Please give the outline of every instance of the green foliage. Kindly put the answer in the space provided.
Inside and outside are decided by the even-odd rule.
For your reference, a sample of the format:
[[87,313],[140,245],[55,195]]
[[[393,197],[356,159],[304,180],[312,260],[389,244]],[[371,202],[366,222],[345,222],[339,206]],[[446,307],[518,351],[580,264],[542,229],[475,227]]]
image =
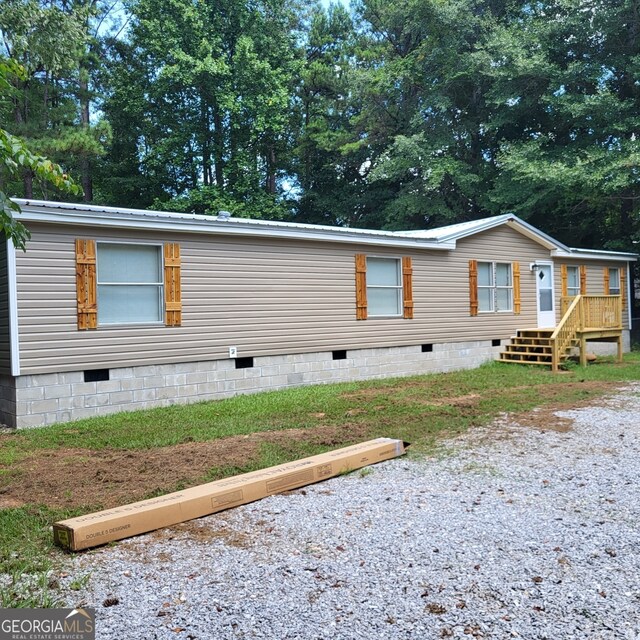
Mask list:
[[[0,173],[15,175],[24,169],[31,171],[35,177],[42,181],[50,184],[61,191],[73,194],[80,194],[80,189],[65,172],[63,168],[42,156],[32,153],[23,141],[0,128]],[[2,191],[0,191],[0,229],[18,248],[25,249],[25,243],[30,236],[28,230],[12,216],[20,211],[20,207]]]
[[[38,179],[53,186],[57,189],[69,193],[79,193],[79,189],[66,173],[63,168],[40,155],[33,153],[21,139],[0,128],[0,177],[19,175],[23,170],[28,170]],[[16,247],[25,249],[25,243],[29,237],[29,231],[12,215],[20,211],[19,206],[8,197],[4,191],[0,189],[0,231],[13,242]],[[0,59],[0,90],[11,92],[10,78],[24,79],[25,74],[24,69],[13,60]]]
[[30,77],[45,70],[55,75],[63,73],[76,68],[86,34],[84,26],[87,16],[87,9],[89,5],[77,6],[75,11],[68,11],[52,2],[40,2],[36,0],[4,0],[0,17],[0,30],[3,34],[4,44],[11,57],[22,65],[26,72],[26,77]]
[[[105,153],[105,145],[109,143],[110,129],[106,122],[90,122],[89,103],[93,94],[90,88],[89,68],[92,59],[91,48],[95,40],[90,32],[92,22],[103,10],[103,0],[73,0],[69,2],[45,2],[37,0],[7,0],[0,15],[0,31],[6,52],[22,69],[21,73],[7,75],[6,90],[0,97],[0,119],[8,133],[23,139],[34,153],[45,155],[64,168],[66,174],[80,174],[87,198],[91,197],[90,163]],[[45,187],[54,185],[54,181],[33,183],[34,171],[26,166],[9,183],[14,194],[31,198],[35,196],[34,187],[39,187],[43,196],[50,199],[61,196],[57,189],[52,190]]]
[[152,205],[153,209],[192,213],[217,215],[219,211],[228,211],[235,217],[274,220],[285,220],[291,217],[291,204],[279,199],[274,195],[261,190],[253,191],[249,189],[243,194],[237,191],[230,193],[217,187],[208,186],[196,188],[182,195],[169,200],[161,200],[157,198]]
[[522,9],[517,25],[508,25],[492,34],[487,47],[494,60],[499,60],[491,72],[494,113],[490,125],[509,134],[503,136],[497,163],[499,171],[490,194],[491,201],[500,209],[508,207],[558,237],[574,244],[632,249],[632,240],[640,234],[638,175],[640,143],[636,136],[640,103],[640,89],[637,85],[640,17],[634,3],[627,0],[612,2],[597,1],[586,5],[576,0],[556,0]]
[[[298,67],[294,29],[294,12],[288,0],[264,0],[254,3],[226,0],[214,4],[194,3],[189,0],[176,0],[170,4],[160,0],[138,0],[130,5],[132,17],[129,43],[114,45],[106,76],[109,88],[103,108],[110,121],[123,125],[122,131],[114,126],[113,152],[105,159],[105,172],[125,178],[132,168],[152,181],[155,197],[163,201],[178,197],[176,208],[188,208],[204,198],[198,191],[205,187],[204,199],[220,198],[239,203],[248,193],[265,214],[270,208],[258,193],[263,190],[273,198],[281,191],[290,143],[290,116],[294,78]],[[281,218],[282,212],[278,206],[271,206],[274,215]],[[122,151],[128,160],[122,162]]]

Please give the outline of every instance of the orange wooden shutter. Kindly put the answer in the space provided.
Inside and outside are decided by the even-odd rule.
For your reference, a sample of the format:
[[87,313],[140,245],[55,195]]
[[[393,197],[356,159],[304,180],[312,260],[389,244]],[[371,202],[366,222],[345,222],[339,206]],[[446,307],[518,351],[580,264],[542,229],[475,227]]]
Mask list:
[[470,306],[470,316],[478,316],[478,283],[477,260],[469,260],[469,284]]
[[514,314],[519,315],[521,312],[521,302],[520,279],[520,262],[513,262],[513,285],[514,307]]
[[627,295],[626,278],[626,267],[624,267],[619,269],[619,279],[621,300],[622,310],[624,311],[626,308]]
[[403,257],[402,260],[403,286],[403,297],[404,301],[403,316],[406,319],[413,319],[414,315],[414,309],[412,285],[412,257]]
[[604,295],[610,295],[610,277],[609,268],[605,267],[603,271],[604,283]]
[[165,324],[168,326],[180,326],[182,317],[181,286],[181,280],[180,245],[177,243],[164,243],[164,286],[165,308]]
[[585,265],[580,265],[580,295],[586,295],[587,291],[587,270]]
[[79,330],[97,329],[97,292],[96,269],[96,244],[94,240],[76,239],[75,243],[76,255],[76,278],[77,300],[77,322]]
[[355,257],[356,283],[356,320],[363,320],[367,319],[367,305],[366,282],[366,256],[363,254],[356,254]]
[[561,293],[562,297],[568,297],[568,282],[567,265],[563,264],[561,266]]

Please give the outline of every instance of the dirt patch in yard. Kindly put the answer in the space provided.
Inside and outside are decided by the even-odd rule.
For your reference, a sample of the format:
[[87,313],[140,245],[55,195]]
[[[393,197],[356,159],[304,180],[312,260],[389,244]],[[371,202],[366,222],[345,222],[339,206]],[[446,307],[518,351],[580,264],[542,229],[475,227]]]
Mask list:
[[236,436],[205,442],[191,442],[156,449],[130,450],[63,448],[37,451],[12,465],[10,475],[3,477],[4,486],[0,486],[0,508],[16,507],[27,503],[44,504],[53,508],[103,507],[108,508],[143,499],[153,494],[174,491],[177,487],[197,485],[213,469],[237,468],[241,469],[256,463],[260,457],[260,446],[266,444],[275,445],[284,450],[294,450],[296,443],[304,442],[313,445],[332,447],[343,446],[345,442],[367,439],[366,426],[345,424],[338,426],[318,426],[311,429],[293,429],[252,434],[247,436]]
[[430,406],[442,406],[465,407],[471,407],[477,405],[481,398],[480,394],[466,394],[468,395],[450,397],[440,398],[436,400],[428,401],[424,401],[424,404]]
[[[265,445],[274,446],[281,457],[291,459],[302,457],[300,452],[315,446],[334,448],[380,435],[402,432],[401,420],[413,421],[413,428],[422,428],[426,433],[437,412],[452,423],[435,434],[439,440],[454,435],[457,423],[473,424],[476,418],[483,424],[487,414],[486,402],[498,396],[512,400],[509,404],[515,407],[524,406],[520,399],[534,400],[542,408],[503,416],[505,426],[501,427],[502,419],[482,431],[487,438],[496,438],[517,427],[567,431],[571,429],[571,419],[556,417],[555,412],[584,406],[593,402],[593,398],[620,387],[620,383],[588,382],[572,382],[490,390],[486,392],[456,394],[452,388],[436,397],[428,387],[412,384],[412,394],[403,396],[386,389],[367,390],[347,395],[353,402],[345,413],[345,422],[337,425],[320,424],[310,428],[263,432],[202,442],[187,442],[162,448],[138,450],[67,448],[35,450],[22,459],[0,469],[0,508],[16,507],[26,504],[44,504],[52,508],[108,508],[202,483],[206,479],[258,465]],[[389,405],[423,406],[430,411],[423,416],[421,411],[385,417],[375,414]],[[325,415],[320,412],[312,415],[320,421]],[[565,402],[568,396],[576,399],[570,403]]]
[[586,402],[582,402],[568,406],[557,406],[541,408],[526,412],[510,416],[512,422],[522,427],[532,428],[542,431],[553,431],[563,433],[570,431],[573,427],[574,421],[573,419],[556,415],[557,412],[565,410],[574,409],[585,406]]

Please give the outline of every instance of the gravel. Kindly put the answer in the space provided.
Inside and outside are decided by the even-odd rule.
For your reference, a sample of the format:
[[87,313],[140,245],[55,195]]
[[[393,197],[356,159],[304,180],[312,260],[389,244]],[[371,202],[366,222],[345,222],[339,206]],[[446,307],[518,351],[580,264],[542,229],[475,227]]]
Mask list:
[[486,429],[477,429],[448,443],[434,457],[409,456],[193,522],[70,558],[63,581],[67,606],[91,606],[97,609],[97,639],[344,639],[519,638],[640,640],[640,385],[632,385],[592,406],[554,414],[574,421],[570,427],[549,413],[548,429],[525,428],[512,423],[507,415]]

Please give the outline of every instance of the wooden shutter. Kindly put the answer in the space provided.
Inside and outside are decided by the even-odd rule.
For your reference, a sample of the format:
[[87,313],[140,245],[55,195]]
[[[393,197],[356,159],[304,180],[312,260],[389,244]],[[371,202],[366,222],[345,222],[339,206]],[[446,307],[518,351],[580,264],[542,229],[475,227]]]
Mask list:
[[626,267],[619,268],[619,280],[622,310],[624,311],[626,308],[627,297],[626,276]]
[[521,306],[520,267],[520,262],[514,262],[512,266],[513,272],[513,286],[514,308],[514,314],[519,315],[521,312]]
[[403,291],[403,298],[404,302],[403,311],[403,317],[406,319],[413,319],[414,315],[414,308],[412,286],[412,257],[402,257]]
[[587,270],[585,265],[580,265],[579,272],[580,270],[580,295],[587,295]]
[[605,267],[603,271],[604,287],[604,295],[610,295],[610,275],[609,268]]
[[79,330],[97,329],[97,291],[96,268],[96,244],[95,240],[76,239],[75,243],[76,255],[76,278],[77,300],[77,322]]
[[168,326],[180,326],[182,314],[181,291],[181,280],[180,245],[177,243],[164,243],[164,286],[165,308],[165,324]]
[[470,316],[478,316],[478,281],[477,260],[469,260],[469,285],[470,307]]
[[366,256],[363,254],[355,254],[356,286],[356,320],[363,320],[367,319],[367,306],[366,283]]
[[568,280],[567,265],[563,264],[561,266],[561,297],[568,297]]

